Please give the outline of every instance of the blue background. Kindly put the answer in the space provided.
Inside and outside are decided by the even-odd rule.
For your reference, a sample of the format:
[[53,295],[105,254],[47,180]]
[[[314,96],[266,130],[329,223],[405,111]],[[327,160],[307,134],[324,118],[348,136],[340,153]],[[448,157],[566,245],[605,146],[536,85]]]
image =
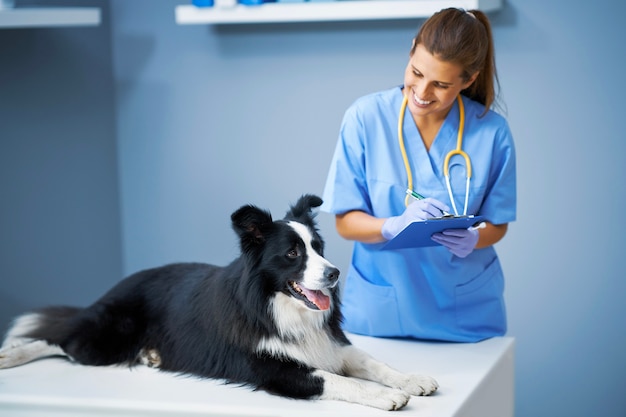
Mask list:
[[[226,265],[237,253],[237,243],[229,224],[230,213],[243,204],[254,203],[281,217],[302,192],[321,193],[343,113],[356,97],[402,83],[409,48],[420,20],[227,26],[175,25],[174,8],[181,0],[77,0],[35,3],[101,6],[104,23],[88,28],[0,29],[0,329],[6,329],[11,317],[27,309],[49,304],[89,304],[127,273],[173,261],[203,261]],[[518,150],[518,221],[511,225],[507,237],[497,246],[506,276],[510,334],[516,338],[516,413],[517,417],[565,416],[625,416],[626,352],[626,282],[623,270],[625,230],[620,216],[625,204],[624,170],[624,75],[626,6],[622,1],[507,0],[502,10],[491,15],[503,98]],[[337,236],[332,217],[322,212],[318,218],[328,245],[327,257],[345,271],[352,246]]]

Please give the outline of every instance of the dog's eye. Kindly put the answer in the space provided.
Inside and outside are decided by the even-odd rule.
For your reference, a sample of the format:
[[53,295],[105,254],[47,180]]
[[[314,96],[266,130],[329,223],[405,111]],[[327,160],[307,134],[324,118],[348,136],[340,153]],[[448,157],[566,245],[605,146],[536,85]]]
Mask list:
[[286,256],[291,259],[293,259],[298,257],[298,253],[297,249],[294,248],[288,252]]

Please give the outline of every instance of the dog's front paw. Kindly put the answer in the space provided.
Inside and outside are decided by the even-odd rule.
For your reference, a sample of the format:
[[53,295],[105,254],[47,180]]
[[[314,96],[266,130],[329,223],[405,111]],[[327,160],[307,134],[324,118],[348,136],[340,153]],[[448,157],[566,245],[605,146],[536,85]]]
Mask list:
[[422,396],[427,396],[433,394],[439,387],[439,386],[436,380],[428,376],[418,375],[406,375],[406,378],[400,383],[398,388],[404,390],[413,395]]
[[420,395],[427,396],[432,394],[438,390],[439,385],[435,379],[431,377],[427,376],[419,375],[408,375],[407,380],[405,384],[402,388],[413,395]]
[[380,391],[371,396],[366,400],[363,401],[364,404],[387,411],[401,410],[409,402],[411,395],[408,393],[400,389],[388,388],[381,388]]

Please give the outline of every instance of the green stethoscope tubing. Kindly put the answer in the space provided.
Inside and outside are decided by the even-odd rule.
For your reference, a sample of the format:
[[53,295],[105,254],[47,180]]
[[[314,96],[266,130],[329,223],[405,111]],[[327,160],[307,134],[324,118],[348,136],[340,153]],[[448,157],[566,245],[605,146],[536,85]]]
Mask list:
[[[455,215],[459,216],[453,195],[450,181],[449,168],[450,160],[454,155],[458,155],[464,158],[467,170],[465,197],[463,215],[467,215],[468,202],[470,181],[472,173],[471,161],[469,156],[466,152],[462,150],[463,135],[465,120],[465,115],[464,106],[461,95],[457,95],[457,100],[459,107],[459,126],[457,136],[457,144],[456,148],[447,153],[445,157],[443,166],[447,189],[449,196]],[[408,101],[408,95],[405,95],[400,110],[398,122],[398,135],[399,145],[402,155],[405,168],[407,175],[407,188],[413,191],[413,180],[411,168],[404,142],[403,130],[404,118]],[[408,206],[410,197],[408,194],[405,199],[405,205]]]

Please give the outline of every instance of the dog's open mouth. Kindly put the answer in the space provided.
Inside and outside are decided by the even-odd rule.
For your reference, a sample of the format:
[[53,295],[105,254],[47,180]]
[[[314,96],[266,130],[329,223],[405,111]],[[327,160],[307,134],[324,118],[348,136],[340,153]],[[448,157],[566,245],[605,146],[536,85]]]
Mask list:
[[299,284],[294,281],[289,281],[287,287],[289,291],[294,297],[303,301],[307,307],[316,310],[328,310],[330,307],[330,297],[321,290],[310,290]]

